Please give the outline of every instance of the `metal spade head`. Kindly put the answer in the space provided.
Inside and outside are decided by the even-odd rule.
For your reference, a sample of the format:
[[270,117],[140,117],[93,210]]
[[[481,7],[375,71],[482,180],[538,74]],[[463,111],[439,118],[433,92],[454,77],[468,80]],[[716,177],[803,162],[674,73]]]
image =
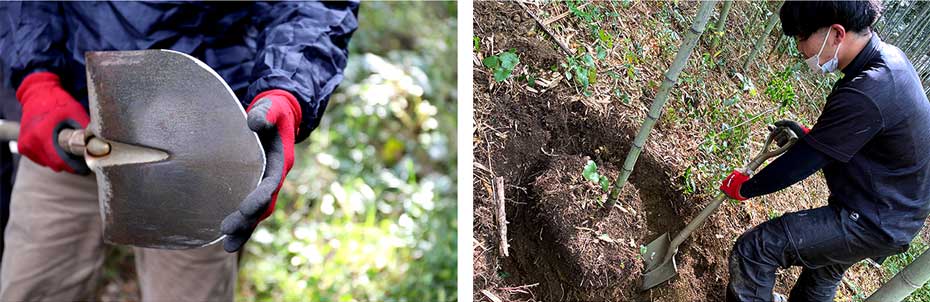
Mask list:
[[109,143],[112,148],[108,155],[97,157],[85,153],[87,164],[96,174],[102,215],[105,227],[104,235],[106,242],[154,248],[181,249],[200,247],[220,240],[222,236],[219,230],[222,219],[237,208],[239,203],[256,187],[263,173],[265,157],[257,137],[248,127],[244,110],[229,86],[209,67],[195,58],[179,52],[164,50],[89,52],[86,56],[89,102],[91,121],[86,131],[86,139],[96,138]]
[[677,274],[677,264],[674,258],[674,254],[670,257],[666,258],[667,253],[677,253],[677,249],[674,251],[669,251],[671,240],[667,232],[647,245],[641,256],[644,260],[645,271],[644,276],[644,280],[642,290],[647,290],[672,278]]

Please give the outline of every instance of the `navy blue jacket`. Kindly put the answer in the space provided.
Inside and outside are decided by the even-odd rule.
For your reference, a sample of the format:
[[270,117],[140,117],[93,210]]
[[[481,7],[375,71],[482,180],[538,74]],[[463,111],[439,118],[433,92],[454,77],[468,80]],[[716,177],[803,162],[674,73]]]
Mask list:
[[195,3],[89,2],[0,2],[0,62],[5,84],[15,89],[27,74],[40,70],[52,71],[62,78],[63,86],[86,107],[87,99],[84,55],[85,51],[116,50],[168,49],[186,53],[198,58],[214,69],[230,85],[245,107],[260,92],[275,88],[287,90],[296,96],[301,105],[302,115],[297,141],[303,141],[318,124],[330,96],[342,79],[348,56],[347,45],[357,26],[358,2],[343,3],[293,2],[265,3],[242,2],[230,3],[202,2]]

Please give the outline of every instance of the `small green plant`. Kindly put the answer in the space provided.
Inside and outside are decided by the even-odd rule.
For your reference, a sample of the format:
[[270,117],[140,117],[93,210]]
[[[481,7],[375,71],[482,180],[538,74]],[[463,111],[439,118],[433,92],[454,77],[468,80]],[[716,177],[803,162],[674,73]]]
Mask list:
[[791,83],[791,79],[794,73],[788,66],[784,71],[777,73],[772,77],[765,90],[765,94],[775,101],[779,103],[780,114],[783,114],[785,110],[797,104],[798,98],[794,88]]
[[735,75],[740,81],[741,85],[741,90],[749,92],[750,96],[755,97],[757,94],[757,90],[751,79],[748,77],[743,76],[742,74],[737,72]]
[[578,57],[569,57],[566,63],[562,63],[562,66],[565,70],[564,75],[567,80],[573,80],[581,86],[584,94],[589,97],[592,93],[588,90],[589,86],[595,83],[597,79],[597,69],[594,57],[587,53]]
[[605,175],[600,175],[597,171],[597,166],[595,162],[589,159],[587,163],[583,169],[582,174],[585,179],[595,183],[599,185],[605,192],[609,189],[610,183],[609,178]]
[[520,81],[526,81],[529,86],[531,87],[535,87],[535,82],[537,78],[536,76],[530,73],[524,75],[522,75],[517,78]]
[[499,270],[497,273],[500,278],[505,279],[510,277],[511,275],[511,274],[503,270]]
[[502,82],[510,76],[517,64],[519,64],[519,58],[515,52],[514,48],[496,55],[487,57],[481,61],[484,65],[484,66],[490,69],[493,73],[494,80],[498,82]]
[[770,221],[771,220],[779,217],[783,214],[778,211],[770,208],[768,211],[767,215]]
[[476,36],[473,36],[473,49],[476,53],[480,51],[480,37]]
[[696,184],[694,180],[695,177],[694,172],[692,167],[688,167],[685,171],[682,177],[683,179],[683,188],[685,194],[692,194],[696,192]]

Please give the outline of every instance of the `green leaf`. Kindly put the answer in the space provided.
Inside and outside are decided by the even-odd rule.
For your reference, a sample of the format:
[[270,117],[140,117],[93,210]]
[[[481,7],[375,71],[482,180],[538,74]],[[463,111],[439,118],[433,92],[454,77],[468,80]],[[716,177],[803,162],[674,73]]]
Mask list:
[[508,70],[504,68],[499,68],[494,71],[493,77],[494,76],[495,81],[500,82],[502,82],[507,79],[510,75],[512,71],[513,70]]
[[500,66],[500,62],[497,56],[490,56],[483,59],[482,62],[484,66],[492,70],[497,68]]
[[600,60],[602,60],[606,58],[607,54],[605,49],[599,45],[595,48],[597,49],[597,58]]
[[490,56],[485,58],[482,62],[484,66],[492,70],[495,81],[501,82],[507,79],[511,74],[514,68],[519,62],[519,57],[515,54],[515,50],[511,49],[510,51],[504,52],[496,56]]
[[587,87],[589,84],[587,72],[587,70],[582,68],[575,68],[576,78],[583,87]]
[[595,63],[593,57],[589,54],[585,54],[583,57],[583,62],[590,67],[596,66],[595,65]]
[[613,47],[612,38],[606,31],[602,29],[598,29],[598,34],[600,41],[604,43],[607,47],[607,48],[611,48]]
[[602,190],[607,191],[609,188],[609,184],[610,186],[609,180],[606,176],[602,176],[601,178],[600,176],[599,182],[601,186]]
[[583,169],[582,174],[584,178],[588,180],[593,182],[597,182],[600,177],[598,173],[597,172],[597,166],[595,162],[591,160],[588,160],[588,161],[584,168]]
[[519,63],[519,59],[517,55],[515,53],[511,52],[505,52],[500,54],[501,67],[508,70],[512,71],[515,66]]
[[588,83],[591,84],[596,83],[597,75],[596,68],[592,68],[588,70]]

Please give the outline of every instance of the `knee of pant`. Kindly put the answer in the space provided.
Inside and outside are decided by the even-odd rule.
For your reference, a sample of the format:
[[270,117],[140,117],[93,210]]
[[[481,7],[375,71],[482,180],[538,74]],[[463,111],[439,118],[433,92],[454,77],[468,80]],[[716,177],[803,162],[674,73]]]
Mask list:
[[[731,255],[735,255],[741,257],[754,259],[759,253],[759,243],[761,239],[755,229],[753,229],[739,236],[734,244]],[[733,259],[733,256],[730,257]]]

